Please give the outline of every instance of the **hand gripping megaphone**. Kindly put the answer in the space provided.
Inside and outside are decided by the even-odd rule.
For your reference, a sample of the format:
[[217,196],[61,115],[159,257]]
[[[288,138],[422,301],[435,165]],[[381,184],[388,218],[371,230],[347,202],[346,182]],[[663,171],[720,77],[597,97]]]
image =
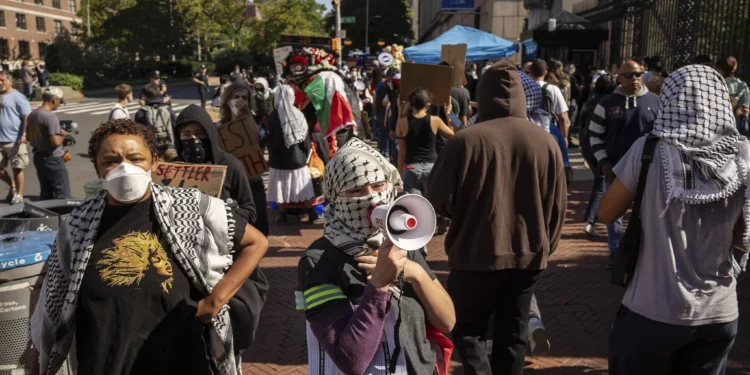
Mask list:
[[417,194],[406,194],[396,199],[392,204],[376,206],[370,213],[371,224],[376,228],[384,231],[386,235],[394,245],[402,249],[411,251],[420,249],[430,241],[435,231],[437,219],[434,209],[428,200]]

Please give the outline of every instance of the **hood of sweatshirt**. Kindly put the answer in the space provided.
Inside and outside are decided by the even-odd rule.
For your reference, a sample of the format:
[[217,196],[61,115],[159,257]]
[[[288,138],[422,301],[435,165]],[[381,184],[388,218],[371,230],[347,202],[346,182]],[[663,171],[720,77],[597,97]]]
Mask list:
[[213,164],[225,164],[226,152],[222,150],[220,146],[218,130],[207,111],[198,105],[192,104],[185,108],[179,115],[176,120],[174,129],[176,150],[181,159],[183,150],[182,144],[179,140],[180,128],[189,123],[195,122],[201,125],[204,129],[210,140],[211,148],[211,160],[207,161]]
[[479,114],[479,121],[487,121],[507,117],[517,117],[527,119],[526,98],[521,79],[515,66],[504,60],[493,65],[482,74],[477,86],[476,92]]

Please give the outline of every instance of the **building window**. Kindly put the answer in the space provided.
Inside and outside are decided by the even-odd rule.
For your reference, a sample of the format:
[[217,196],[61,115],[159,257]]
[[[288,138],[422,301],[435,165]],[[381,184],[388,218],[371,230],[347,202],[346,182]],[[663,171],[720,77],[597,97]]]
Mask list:
[[19,57],[23,59],[27,59],[31,57],[30,51],[29,42],[25,41],[20,41],[18,42],[19,52]]
[[27,30],[26,18],[25,14],[16,13],[16,25],[17,29],[23,30]]
[[0,10],[0,27],[6,27],[5,19],[5,15],[3,10]]
[[47,49],[48,46],[47,43],[39,42],[38,45],[39,54],[39,58],[43,59],[46,57]]
[[69,11],[74,13],[77,12],[76,1],[77,0],[69,0],[68,5],[69,3]]
[[0,39],[0,58],[7,59],[9,56],[9,44],[7,39]]
[[45,19],[42,17],[36,17],[36,30],[39,32],[46,32],[46,30]]
[[57,9],[61,9],[61,1],[59,0],[52,0],[52,6]]
[[59,34],[62,33],[62,22],[58,20],[55,20],[54,22],[54,26],[55,34]]
[[34,1],[36,5],[41,5],[39,6],[43,5],[43,0],[34,0]]

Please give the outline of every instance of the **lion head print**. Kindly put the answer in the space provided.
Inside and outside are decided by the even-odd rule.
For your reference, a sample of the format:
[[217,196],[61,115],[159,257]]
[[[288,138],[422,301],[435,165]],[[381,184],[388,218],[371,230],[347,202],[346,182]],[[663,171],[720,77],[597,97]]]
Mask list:
[[145,232],[131,232],[113,241],[116,247],[108,248],[102,251],[102,257],[96,264],[101,278],[110,286],[129,286],[134,284],[138,285],[147,273],[158,278],[165,293],[169,293],[173,282],[173,269],[169,256],[156,235]]

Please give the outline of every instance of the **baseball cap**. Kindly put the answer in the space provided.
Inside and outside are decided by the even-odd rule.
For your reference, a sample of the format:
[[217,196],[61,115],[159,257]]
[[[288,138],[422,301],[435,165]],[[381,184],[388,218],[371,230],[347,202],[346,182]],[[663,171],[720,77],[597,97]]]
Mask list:
[[154,70],[156,71],[153,71],[149,74],[149,78],[155,78],[160,79],[160,72],[158,70]]
[[56,97],[61,100],[62,103],[64,94],[62,89],[58,87],[53,86],[49,86],[43,93],[43,97],[47,100],[51,99],[51,97]]

